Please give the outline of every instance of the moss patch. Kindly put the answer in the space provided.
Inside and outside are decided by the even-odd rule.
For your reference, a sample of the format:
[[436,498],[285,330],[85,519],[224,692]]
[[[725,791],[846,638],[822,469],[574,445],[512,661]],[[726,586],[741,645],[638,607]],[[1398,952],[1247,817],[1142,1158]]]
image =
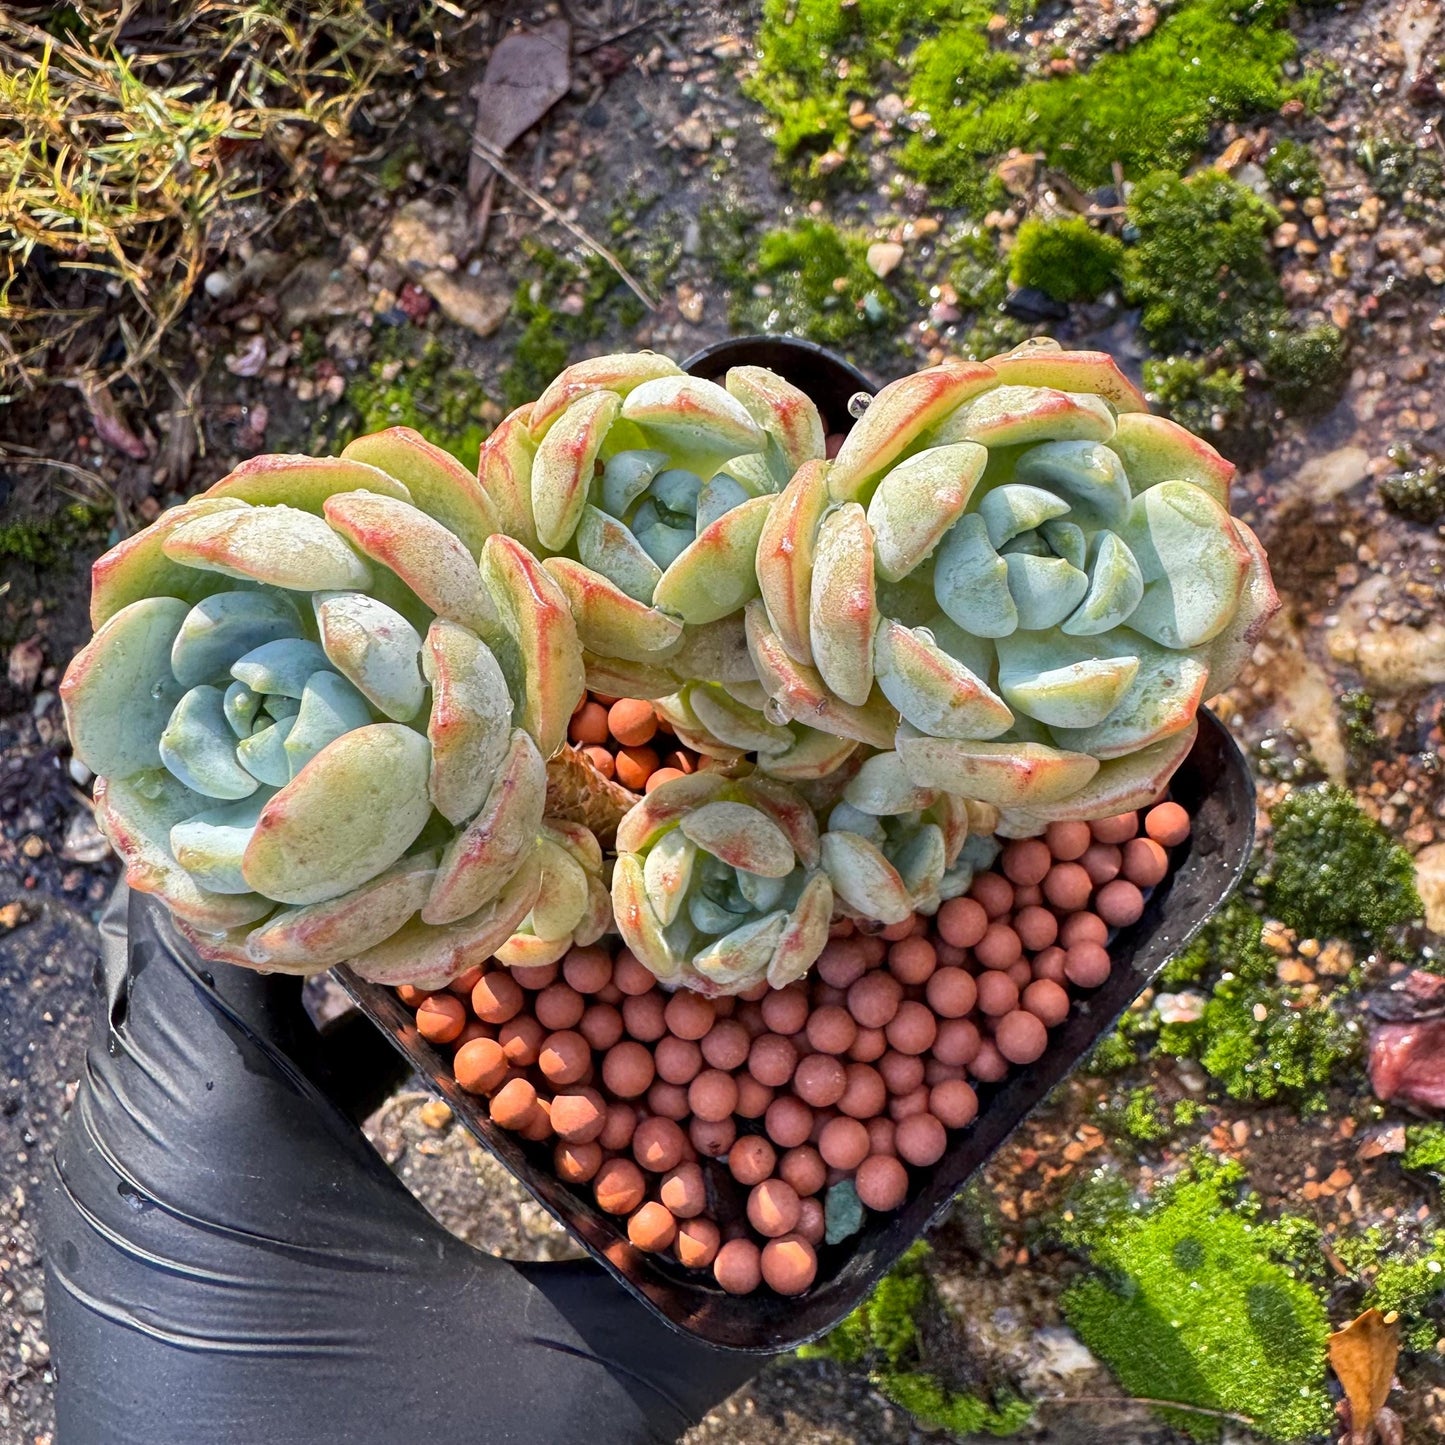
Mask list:
[[[1246,1416],[1264,1437],[1287,1442],[1328,1430],[1334,1411],[1325,1383],[1325,1342],[1329,1327],[1320,1300],[1277,1261],[1270,1248],[1270,1234],[1253,1223],[1258,1201],[1240,1195],[1241,1169],[1204,1163],[1157,1192],[1153,1204],[1143,1212],[1121,1202],[1117,1188],[1101,1207],[1076,1210],[1064,1238],[1086,1255],[1097,1272],[1071,1286],[1062,1298],[1065,1315],[1090,1348],[1106,1362],[1130,1394]],[[1180,1411],[1161,1411],[1176,1427],[1203,1441],[1220,1438],[1219,1420]]]
[[1364,1306],[1400,1314],[1402,1344],[1405,1349],[1421,1354],[1434,1352],[1436,1341],[1445,1335],[1445,1229],[1414,1238],[1375,1227],[1335,1240],[1335,1254],[1366,1286]]
[[766,0],[758,40],[758,65],[748,90],[772,115],[780,158],[803,159],[817,175],[816,158],[827,151],[846,156],[855,143],[847,109],[855,99],[868,103],[890,87],[903,89],[926,122],[901,148],[902,163],[951,203],[977,204],[991,159],[1016,146],[1039,151],[1083,185],[1109,184],[1116,161],[1134,178],[1158,167],[1183,168],[1199,150],[1218,121],[1271,112],[1295,91],[1283,71],[1297,50],[1284,24],[1287,0],[1185,0],[1144,38],[1123,51],[1103,54],[1083,73],[1049,78],[1029,78],[1019,53],[996,46],[986,27],[995,11],[1032,12],[1032,4],[1005,7],[986,0],[854,0]]
[[953,1390],[935,1375],[922,1368],[928,1352],[922,1347],[922,1336],[931,1321],[936,1327],[945,1311],[924,1266],[930,1252],[922,1243],[913,1246],[867,1300],[819,1343],[801,1348],[799,1356],[831,1358],[846,1366],[867,1365],[873,1387],[926,1428],[945,1430],[956,1435],[987,1434],[1002,1437],[1018,1433],[1033,1416],[1033,1404],[1005,1390],[988,1399],[974,1392]]
[[489,430],[481,415],[487,399],[482,385],[472,372],[455,364],[449,349],[437,338],[428,336],[417,348],[411,337],[398,328],[382,333],[365,370],[349,382],[344,398],[355,415],[352,434],[360,435],[396,426],[412,427],[436,445],[451,453],[470,469],[476,468],[480,446]]
[[1296,790],[1272,812],[1274,829],[1272,857],[1260,882],[1267,909],[1303,937],[1340,938],[1368,946],[1382,941],[1390,929],[1421,916],[1424,908],[1415,887],[1412,858],[1380,825],[1363,812],[1349,793],[1333,784]]
[[1010,260],[1010,278],[1017,287],[1035,287],[1061,302],[1096,299],[1119,278],[1124,248],[1117,238],[1093,228],[1083,217],[1071,217],[1048,221],[1030,217],[1020,226]]
[[37,568],[45,568],[78,551],[93,552],[98,550],[99,534],[107,514],[102,508],[78,501],[62,506],[50,517],[22,519],[0,524],[0,561],[11,560],[27,563]]
[[[896,296],[866,265],[867,239],[809,217],[790,226],[766,231],[757,243],[756,260],[750,269],[755,285],[738,287],[733,296],[733,325],[773,332],[790,332],[824,344],[844,344],[883,330],[896,320],[899,308]],[[755,294],[759,285],[766,288],[766,295]]]
[[1243,367],[1227,365],[1215,367],[1197,358],[1175,356],[1144,361],[1143,369],[1144,388],[1152,404],[1179,424],[1197,433],[1230,432],[1244,422],[1246,411],[1245,377]]

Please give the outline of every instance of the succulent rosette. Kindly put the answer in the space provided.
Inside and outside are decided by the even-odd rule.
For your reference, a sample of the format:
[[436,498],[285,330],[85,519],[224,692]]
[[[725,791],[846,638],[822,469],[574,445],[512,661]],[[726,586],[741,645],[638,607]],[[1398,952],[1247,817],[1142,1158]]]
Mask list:
[[[593,926],[601,858],[572,834],[543,830],[547,758],[559,748],[584,680],[577,630],[562,590],[525,546],[499,532],[494,509],[475,479],[454,459],[403,428],[358,439],[338,458],[260,456],[101,557],[93,569],[92,640],[70,665],[61,690],[75,755],[96,774],[96,819],[124,861],[131,887],[158,895],[207,955],[265,969],[308,972],[345,960],[378,981],[442,982],[491,954],[522,929],[550,941]],[[543,884],[566,874],[568,886],[543,900]]]
[[[837,801],[824,805],[819,812],[826,819],[820,840],[821,863],[830,880],[841,913],[886,924],[899,923],[915,913],[934,914],[944,900],[968,890],[975,866],[987,866],[997,850],[990,837],[997,813],[984,805],[970,804],[954,793],[916,786],[907,775],[896,751],[869,756],[848,778]],[[982,829],[982,837],[971,834],[972,828]]]
[[478,475],[505,531],[540,556],[571,602],[588,664],[590,685],[622,696],[664,695],[688,677],[710,676],[685,655],[684,631],[726,620],[758,592],[753,556],[774,495],[806,459],[823,456],[824,436],[818,410],[802,392],[759,366],[732,368],[723,385],[688,375],[667,357],[646,352],[599,357],[569,367],[532,403],[506,417],[483,447]]
[[763,981],[780,988],[805,974],[825,945],[834,905],[833,888],[822,869],[818,824],[809,806],[786,784],[754,774],[742,780],[704,771],[661,784],[633,808],[619,825],[611,898],[617,929],[634,954],[667,987],[686,987],[708,994],[737,993]]
[[746,606],[747,636],[761,683],[784,717],[897,753],[903,774],[915,787],[951,792],[999,807],[1005,832],[1038,832],[1050,819],[1107,817],[1156,796],[1191,747],[1200,700],[1228,685],[1278,604],[1265,557],[1251,530],[1226,510],[1233,467],[1191,432],[1147,412],[1143,398],[1107,356],[1037,341],[985,363],[953,362],[906,378],[880,391],[831,464],[810,461],[801,467],[765,518],[756,559],[761,595]]

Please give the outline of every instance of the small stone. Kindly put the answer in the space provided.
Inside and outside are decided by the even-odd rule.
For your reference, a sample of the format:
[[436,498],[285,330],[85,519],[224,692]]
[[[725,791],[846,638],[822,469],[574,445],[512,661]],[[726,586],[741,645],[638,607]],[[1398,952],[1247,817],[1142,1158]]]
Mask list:
[[68,861],[83,864],[97,864],[111,856],[111,845],[96,825],[93,814],[86,808],[74,813],[69,821],[61,851],[61,857]]
[[447,1103],[439,1099],[432,1099],[420,1106],[417,1112],[419,1120],[425,1127],[435,1130],[440,1130],[446,1127],[453,1117],[453,1111]]
[[32,860],[38,859],[47,851],[45,842],[39,835],[32,833],[23,840],[20,846],[20,850],[25,857]]
[[1277,248],[1284,249],[1293,247],[1297,242],[1299,235],[1299,226],[1293,222],[1285,222],[1276,228],[1272,238],[1273,245]]
[[866,255],[866,261],[869,268],[880,279],[886,278],[900,265],[904,257],[904,248],[900,243],[887,241],[873,243],[869,246]]
[[695,288],[685,283],[677,288],[677,303],[679,312],[685,320],[694,325],[699,324],[703,318],[705,307],[705,294]]
[[1182,991],[1178,993],[1161,993],[1156,996],[1155,1007],[1161,1022],[1168,1024],[1184,1024],[1196,1022],[1203,1016],[1207,1000],[1203,995],[1195,991]]
[[677,126],[674,135],[681,145],[688,149],[700,152],[709,150],[713,142],[713,131],[700,117],[690,116]]
[[1369,474],[1369,454],[1363,447],[1350,445],[1308,460],[1297,472],[1294,483],[1295,488],[1312,500],[1322,502],[1347,491],[1366,479]]
[[510,311],[512,302],[511,292],[494,281],[461,273],[449,273],[438,269],[426,272],[421,278],[421,283],[449,319],[482,337],[490,336],[500,327]]
[[890,93],[881,97],[877,103],[876,110],[877,117],[882,123],[891,125],[903,116],[906,111],[906,104],[900,96],[894,93]]
[[19,900],[15,900],[0,907],[0,933],[9,932],[32,920],[37,910],[32,906]]

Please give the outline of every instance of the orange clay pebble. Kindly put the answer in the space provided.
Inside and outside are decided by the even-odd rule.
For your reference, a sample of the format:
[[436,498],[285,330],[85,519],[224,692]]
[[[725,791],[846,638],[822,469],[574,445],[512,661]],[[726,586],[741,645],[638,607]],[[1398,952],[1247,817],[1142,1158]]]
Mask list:
[[638,699],[622,699],[612,705],[607,716],[608,726],[612,736],[625,747],[640,747],[650,742],[657,733],[657,719],[650,701]]
[[673,1243],[676,1236],[676,1220],[666,1206],[654,1201],[643,1204],[628,1220],[628,1238],[636,1247],[646,1252],[658,1252],[668,1249]]
[[594,1177],[602,1165],[604,1157],[601,1147],[595,1142],[570,1142],[562,1139],[555,1147],[553,1158],[555,1171],[564,1182],[575,1185],[587,1182]]
[[578,1025],[578,1031],[584,1036],[595,1051],[604,1053],[620,1040],[624,1031],[623,1019],[618,1009],[606,1003],[595,1003],[588,1007]]
[[1093,843],[1078,862],[1088,874],[1092,883],[1097,888],[1117,877],[1122,867],[1122,850],[1117,845]]
[[813,1119],[812,1111],[802,1100],[790,1095],[783,1095],[774,1099],[767,1109],[764,1119],[765,1130],[774,1144],[785,1149],[797,1146],[807,1141],[811,1134]]
[[943,904],[937,916],[937,930],[945,942],[958,948],[971,948],[984,936],[990,919],[981,903],[970,897],[951,898]]
[[615,757],[609,749],[601,745],[589,745],[582,750],[595,769],[606,779],[610,781],[615,777]]
[[492,1024],[502,1024],[514,1017],[522,1008],[523,994],[520,985],[506,971],[494,971],[483,976],[474,987],[471,998],[473,1012],[483,1021]]
[[736,1295],[745,1295],[757,1289],[762,1279],[760,1249],[751,1239],[739,1238],[730,1240],[719,1248],[713,1263],[713,1273],[718,1284],[725,1292]]
[[935,971],[926,984],[926,996],[929,1007],[940,1017],[959,1018],[971,1012],[975,1005],[977,994],[977,980],[963,968],[943,968]]
[[1056,945],[1042,950],[1034,956],[1031,968],[1033,980],[1048,980],[1061,985],[1066,977],[1064,966],[1066,953],[1063,948]]
[[589,995],[595,994],[612,979],[612,960],[607,949],[595,945],[571,947],[562,960],[562,975],[568,985],[580,994]]
[[396,986],[396,993],[401,1002],[411,1009],[416,1009],[423,1001],[429,997],[432,991],[419,988],[413,985],[405,984]]
[[1088,822],[1068,821],[1051,823],[1045,830],[1044,839],[1054,858],[1059,861],[1075,861],[1081,857],[1094,839]]
[[457,976],[447,986],[447,991],[465,999],[469,998],[471,991],[482,976],[484,970],[479,966],[473,966]]
[[769,1030],[779,1035],[792,1035],[803,1029],[809,1015],[809,1003],[806,989],[797,985],[783,989],[770,991],[761,1002],[763,1019]]
[[929,1112],[949,1128],[962,1128],[970,1124],[977,1115],[978,1107],[977,1095],[971,1086],[964,1080],[948,1080],[935,1085],[929,1092]]
[[534,993],[541,990],[555,981],[559,971],[556,962],[532,966],[518,966],[510,969],[511,977],[526,990]]
[[896,1152],[906,1163],[921,1167],[931,1166],[942,1157],[947,1147],[946,1129],[941,1121],[926,1111],[920,1111],[898,1122],[895,1137]]
[[818,1148],[824,1162],[830,1167],[848,1170],[856,1169],[870,1153],[870,1142],[867,1128],[858,1118],[838,1117],[825,1124],[819,1137]]
[[1108,935],[1108,928],[1101,917],[1091,912],[1077,912],[1062,920],[1059,935],[1059,943],[1065,950],[1080,942],[1106,943]]
[[1024,988],[1021,998],[1022,1006],[1048,1027],[1056,1026],[1068,1016],[1070,1005],[1068,994],[1058,981],[1039,977]]
[[[908,1000],[900,1004],[897,1012],[887,1025],[885,1033],[892,1048],[903,1054],[921,1055],[933,1046],[937,1031],[937,1019],[924,1003]],[[800,1063],[798,1073],[815,1058],[825,1056],[811,1056]]]
[[664,766],[669,770],[686,775],[696,771],[696,765],[694,756],[686,750],[680,749],[666,754],[663,759]]
[[645,794],[649,794],[657,788],[668,782],[685,775],[681,770],[668,767],[660,767],[648,775],[642,786]]
[[1153,887],[1162,882],[1168,871],[1168,855],[1163,846],[1153,839],[1145,837],[1131,840],[1123,846],[1123,877],[1141,889]]
[[1139,827],[1139,820],[1136,812],[1129,812],[1102,819],[1094,820],[1089,824],[1095,842],[1114,845],[1121,844],[1137,835]]
[[609,739],[608,712],[600,703],[590,701],[585,703],[572,718],[568,730],[570,739],[576,744],[598,746],[605,744]]
[[462,1030],[452,1042],[454,1054],[470,1042],[483,1039],[494,1040],[497,1032],[493,1027],[473,1018],[469,1018],[464,1025]]
[[991,923],[974,950],[977,959],[985,968],[1007,969],[1021,957],[1022,947],[1019,936],[1013,928],[1003,921],[996,921]]
[[835,1055],[846,1053],[856,1041],[858,1033],[858,1025],[846,1008],[831,1004],[815,1008],[808,1017],[805,1029],[808,1044],[818,1052]]
[[597,1140],[603,1132],[607,1118],[607,1106],[601,1094],[593,1088],[562,1090],[553,1097],[551,1108],[551,1119],[553,1130],[563,1141],[571,1143],[589,1143]]
[[668,1083],[681,1086],[687,1085],[695,1078],[702,1066],[702,1054],[697,1044],[669,1035],[658,1040],[654,1052],[655,1065],[659,1078]]
[[459,1085],[469,1093],[484,1094],[500,1086],[508,1071],[508,1062],[501,1046],[497,1041],[489,1039],[476,1039],[462,1046],[453,1057],[453,1071]]
[[661,1117],[649,1117],[638,1123],[632,1138],[632,1148],[635,1159],[646,1170],[653,1173],[667,1173],[681,1164],[686,1151],[686,1137],[676,1121]]
[[799,1061],[793,1077],[793,1090],[805,1103],[816,1108],[824,1108],[836,1104],[845,1094],[847,1083],[847,1074],[844,1064],[832,1055],[816,1053],[808,1055]]
[[757,1232],[769,1238],[777,1237],[791,1231],[796,1225],[800,1210],[800,1199],[795,1189],[783,1179],[775,1177],[765,1180],[752,1188],[747,1201],[747,1218]]
[[1149,810],[1144,819],[1144,829],[1148,837],[1165,847],[1173,847],[1183,843],[1190,834],[1190,819],[1185,809],[1177,803],[1165,802],[1157,805]]
[[535,997],[533,1011],[539,1022],[549,1031],[573,1029],[580,1020],[586,1006],[583,996],[565,982],[555,981],[547,984]]
[[816,1248],[824,1242],[826,1231],[826,1225],[824,1205],[821,1199],[809,1196],[801,1201],[799,1221],[795,1232]]
[[1023,947],[1032,953],[1055,944],[1058,932],[1058,919],[1049,909],[1038,906],[1028,906],[1021,909],[1014,917],[1013,928]]
[[690,1111],[696,1118],[705,1122],[716,1123],[732,1117],[738,1098],[737,1084],[729,1073],[715,1069],[707,1069],[698,1074],[689,1085],[687,1098]]
[[745,1027],[735,1019],[718,1019],[700,1041],[701,1055],[710,1067],[731,1071],[741,1067],[747,1059],[751,1044],[751,1040]]
[[664,1017],[664,1005],[660,993],[655,990],[648,993],[625,997],[622,1006],[622,1016],[627,1032],[634,1038],[646,1043],[655,1043],[667,1033]]
[[761,1253],[760,1266],[763,1280],[779,1294],[791,1296],[803,1293],[814,1281],[817,1271],[817,1257],[813,1246],[801,1233],[793,1232],[765,1244]]
[[960,1067],[969,1064],[977,1054],[981,1039],[977,1025],[970,1019],[946,1019],[941,1022],[932,1052],[933,1059],[947,1066]]
[[674,1251],[680,1263],[688,1268],[702,1269],[713,1263],[720,1246],[720,1231],[715,1222],[707,1217],[700,1217],[681,1219],[677,1227],[677,1234],[674,1244]]
[[772,1176],[776,1163],[776,1152],[772,1144],[761,1135],[744,1135],[736,1139],[728,1153],[727,1161],[730,1172],[739,1183],[751,1187]]
[[678,1038],[693,1041],[701,1040],[712,1027],[717,1016],[716,1009],[711,1001],[692,991],[681,991],[673,994],[667,1001],[664,1012],[666,1028]]
[[527,1068],[536,1064],[546,1032],[538,1021],[530,1015],[519,1015],[501,1026],[498,1033],[498,1040],[510,1065],[517,1068]]
[[991,1017],[1004,1015],[1017,1007],[1019,992],[1017,984],[1005,973],[990,970],[977,979],[978,1000],[977,1005],[980,1012]]
[[828,1170],[818,1150],[810,1145],[801,1145],[787,1151],[779,1162],[778,1176],[793,1188],[800,1198],[816,1194],[822,1190],[826,1183]]
[[425,998],[417,1009],[416,1022],[418,1032],[424,1039],[434,1043],[449,1043],[461,1033],[466,1021],[466,1010],[461,1000],[449,993],[438,993]]
[[538,1099],[535,1087],[524,1078],[513,1078],[502,1086],[490,1100],[490,1117],[498,1126],[511,1130],[520,1130],[532,1120],[537,1109]]
[[873,972],[865,975],[849,988],[847,994],[847,1007],[857,1023],[864,1027],[885,1028],[897,1012],[903,996],[903,985],[889,973]]
[[735,1075],[738,1088],[738,1100],[734,1112],[739,1117],[747,1119],[762,1118],[774,1098],[774,1090],[758,1081],[747,1071]]
[[1046,876],[1042,885],[1043,894],[1048,903],[1056,908],[1067,911],[1082,909],[1087,905],[1093,885],[1088,873],[1081,864],[1074,862],[1055,863]]
[[648,1090],[645,1101],[648,1112],[679,1122],[688,1118],[689,1110],[686,1088],[658,1079]]
[[1109,977],[1111,962],[1107,949],[1100,944],[1091,942],[1080,942],[1069,947],[1065,955],[1064,971],[1069,981],[1080,987],[1089,988],[1099,987]]
[[659,1191],[660,1200],[676,1218],[692,1218],[702,1213],[706,1206],[706,1188],[703,1174],[699,1165],[692,1162],[685,1162],[666,1174],[662,1181]]
[[568,1029],[549,1034],[543,1041],[538,1058],[538,1067],[549,1083],[555,1088],[577,1083],[591,1066],[591,1050],[586,1039],[579,1033]]
[[607,1089],[618,1098],[627,1099],[638,1097],[647,1092],[653,1082],[655,1067],[652,1055],[643,1044],[628,1040],[617,1044],[605,1054],[602,1065],[602,1078]]
[[656,988],[657,979],[627,948],[619,951],[614,960],[612,981],[624,995],[634,996],[644,994]]
[[889,951],[888,960],[889,971],[906,986],[924,984],[937,967],[937,954],[933,943],[923,936],[910,936],[893,944]]
[[1144,908],[1143,894],[1138,886],[1124,879],[1116,879],[1098,890],[1095,900],[1095,909],[1108,925],[1115,927],[1124,927],[1136,922],[1142,915]]
[[646,1189],[645,1177],[636,1164],[626,1159],[615,1158],[604,1161],[593,1180],[594,1195],[600,1208],[611,1214],[631,1214],[644,1201]]
[[851,1062],[846,1066],[847,1083],[844,1093],[837,1102],[838,1109],[843,1114],[856,1119],[866,1119],[880,1113],[885,1106],[887,1095],[886,1083],[878,1070],[867,1063]]
[[916,1089],[922,1082],[926,1066],[921,1058],[890,1050],[879,1062],[878,1069],[885,1082],[889,1093],[896,1096],[906,1094]]
[[701,1120],[694,1118],[688,1124],[688,1135],[693,1148],[701,1155],[711,1158],[721,1158],[731,1147],[737,1135],[737,1127],[733,1118],[715,1122]]
[[648,747],[624,747],[616,756],[616,779],[634,792],[642,790],[648,779],[659,767],[659,760],[655,751]]
[[999,863],[1005,876],[1014,885],[1036,885],[1042,882],[1053,862],[1054,858],[1047,843],[1039,838],[1017,839],[1005,846]]
[[553,1136],[553,1131],[550,1120],[550,1101],[539,1097],[533,1112],[517,1131],[521,1138],[534,1142],[540,1142],[548,1140]]
[[638,1120],[637,1110],[629,1104],[613,1100],[607,1106],[606,1118],[597,1142],[606,1150],[623,1150],[629,1146]]
[[903,1203],[907,1195],[908,1181],[906,1170],[896,1157],[874,1154],[865,1159],[858,1169],[854,1181],[859,1200],[868,1208],[882,1212],[894,1211]]
[[986,872],[975,877],[970,887],[969,896],[981,904],[990,919],[1000,918],[1008,914],[1014,903],[1014,893],[1012,885],[1001,874]]
[[773,1033],[765,1033],[753,1040],[748,1059],[748,1070],[758,1082],[774,1088],[781,1087],[791,1079],[797,1062],[797,1050],[789,1040]]

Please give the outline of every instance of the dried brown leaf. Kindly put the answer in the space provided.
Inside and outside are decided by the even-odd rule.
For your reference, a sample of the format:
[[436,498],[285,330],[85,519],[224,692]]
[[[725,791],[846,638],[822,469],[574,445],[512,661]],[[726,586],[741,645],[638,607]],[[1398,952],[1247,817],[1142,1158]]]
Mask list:
[[550,108],[567,93],[570,85],[570,27],[565,20],[553,20],[533,31],[516,32],[503,38],[492,52],[477,94],[476,133],[502,151],[545,115]]
[[1328,1336],[1328,1352],[1330,1365],[1342,1385],[1350,1405],[1353,1439],[1362,1442],[1366,1440],[1390,1392],[1399,1350],[1398,1323],[1386,1323],[1384,1314],[1372,1307],[1344,1328]]

